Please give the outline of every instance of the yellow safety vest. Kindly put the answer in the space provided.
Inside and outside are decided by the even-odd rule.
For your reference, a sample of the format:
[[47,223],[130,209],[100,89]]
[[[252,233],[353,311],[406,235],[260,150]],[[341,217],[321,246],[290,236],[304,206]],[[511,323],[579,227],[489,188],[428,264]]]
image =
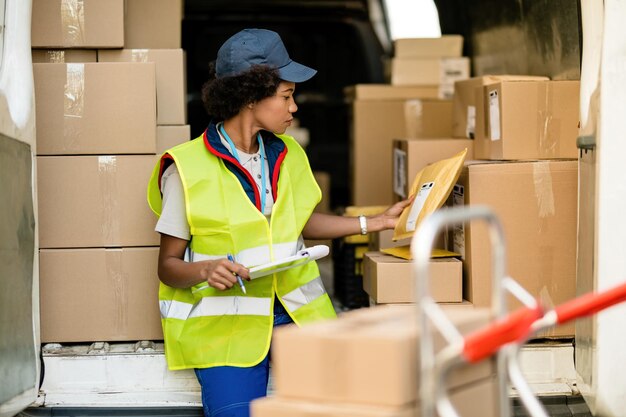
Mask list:
[[[190,261],[221,259],[231,252],[238,263],[251,267],[295,254],[299,237],[314,208],[321,200],[321,192],[314,179],[305,153],[292,137],[284,135],[277,136],[286,144],[287,154],[281,164],[277,188],[278,192],[269,224],[266,218],[249,199],[236,176],[225,167],[222,159],[208,151],[203,136],[177,146],[166,152],[175,162],[183,184],[186,206],[186,213],[192,237],[190,243]],[[170,369],[201,368],[217,366],[251,367],[263,361],[269,350],[273,325],[273,305],[276,294],[296,325],[317,320],[335,317],[335,311],[322,283],[316,262],[311,262],[302,266],[246,282],[247,295],[236,285],[225,291],[215,290],[204,282],[191,288],[179,289],[160,283],[159,298],[165,344],[165,354]],[[155,167],[148,189],[148,203],[157,216],[161,213],[161,195],[159,187],[161,168],[161,162]]]

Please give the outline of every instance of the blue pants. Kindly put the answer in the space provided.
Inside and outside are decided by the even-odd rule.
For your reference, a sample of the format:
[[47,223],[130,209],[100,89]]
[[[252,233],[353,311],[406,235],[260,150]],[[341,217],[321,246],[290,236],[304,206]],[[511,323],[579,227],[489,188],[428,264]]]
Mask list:
[[[269,353],[258,365],[246,368],[226,366],[198,369],[194,369],[201,387],[203,408],[205,417],[249,417],[250,411],[250,402],[254,399],[266,396],[269,376]],[[277,298],[274,304],[274,327],[293,322]]]

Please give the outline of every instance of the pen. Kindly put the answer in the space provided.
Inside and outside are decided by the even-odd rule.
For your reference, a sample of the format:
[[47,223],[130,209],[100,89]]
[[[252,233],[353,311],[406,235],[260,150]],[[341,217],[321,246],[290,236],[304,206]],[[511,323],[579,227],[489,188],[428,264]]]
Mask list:
[[[242,292],[245,294],[247,294],[246,289],[245,287],[242,278],[238,275],[239,274],[233,273],[237,279],[238,283],[241,288]],[[229,252],[227,255],[228,260],[234,263],[235,261],[233,257]]]

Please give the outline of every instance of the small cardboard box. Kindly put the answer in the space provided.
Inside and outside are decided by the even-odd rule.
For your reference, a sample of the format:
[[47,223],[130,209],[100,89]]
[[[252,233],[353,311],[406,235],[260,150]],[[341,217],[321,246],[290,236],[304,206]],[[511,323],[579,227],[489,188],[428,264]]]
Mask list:
[[181,126],[157,126],[156,131],[156,151],[157,155],[162,155],[167,150],[177,145],[185,142],[191,139],[190,125],[183,125]]
[[[556,306],[576,296],[577,198],[578,177],[577,160],[563,161],[507,162],[472,161],[464,168],[459,179],[459,187],[455,188],[455,204],[484,205],[492,209],[502,224],[505,234],[507,261],[507,273],[516,280],[536,298],[545,290]],[[488,229],[482,221],[455,227],[454,238],[454,251],[463,255],[465,273],[464,297],[478,307],[491,306],[491,242]],[[574,333],[574,324],[569,324],[552,329],[545,335],[571,337]],[[518,301],[510,300],[510,310],[519,307]]]
[[477,107],[482,106],[483,101],[482,96],[482,87],[502,81],[529,80],[548,80],[548,77],[534,76],[510,75],[488,75],[477,77],[456,81],[454,85],[454,91],[452,115],[452,136],[456,138],[467,138],[472,139],[479,136],[484,138],[484,118],[476,120],[477,112]]
[[159,235],[154,230],[156,220],[146,201],[146,190],[152,170],[158,159],[155,155],[109,156],[45,156],[37,157],[39,244],[40,248],[70,248],[148,246],[159,245]]
[[[363,264],[363,286],[365,291],[376,304],[393,303],[406,303],[415,302],[415,288],[414,265],[412,261],[402,259],[380,252],[369,252],[364,255]],[[430,261],[429,273],[430,281],[430,289],[433,299],[437,302],[463,302],[462,273],[462,262],[455,258],[435,258]]]
[[155,67],[153,63],[77,63],[63,64],[52,63],[48,64],[33,64],[36,100],[37,155],[106,154],[156,154],[156,110]]
[[451,137],[452,104],[452,100],[436,99],[413,99],[405,101],[405,116],[407,128],[406,132],[408,138],[428,138]]
[[469,78],[470,70],[470,61],[468,57],[459,57],[455,58],[392,58],[391,63],[391,85],[439,85],[442,89],[442,98],[447,98],[451,99],[453,97],[455,81],[461,80]]
[[[282,327],[275,330],[272,351],[273,367],[277,396],[328,402],[343,402],[392,406],[408,405],[416,401],[419,387],[419,367],[418,342],[420,337],[414,305],[387,305],[361,309],[340,315],[338,319],[311,324],[300,328],[293,326]],[[442,306],[444,312],[463,335],[484,326],[491,319],[487,309],[449,308]],[[474,365],[455,368],[448,377],[448,386],[453,389],[487,378],[495,373],[493,361],[487,360]],[[434,341],[436,349],[441,349],[445,342],[435,334]]]
[[402,87],[386,85],[358,85],[346,91],[351,100],[351,134],[350,141],[351,153],[350,177],[352,197],[351,204],[358,206],[386,205],[392,203],[391,181],[392,175],[392,161],[390,157],[393,139],[407,137],[407,131],[405,111],[405,101],[409,99],[424,98],[437,98],[436,88],[432,90],[410,86]]
[[577,158],[578,152],[576,144],[579,122],[579,99],[580,81],[503,81],[483,87],[483,98],[482,113],[477,110],[477,116],[485,119],[485,136],[476,135],[475,155],[477,159],[506,160]]
[[41,338],[42,343],[156,340],[163,340],[158,302],[159,282],[157,272],[158,247],[140,247],[142,248],[41,249],[39,255]]
[[445,57],[461,57],[463,45],[463,37],[460,35],[442,35],[441,37],[435,38],[399,38],[394,41],[394,56],[398,58],[422,58]]
[[174,49],[181,48],[181,27],[184,14],[183,0],[126,0],[126,6],[124,21],[124,47],[132,49]]
[[151,62],[155,64],[156,81],[157,125],[185,125],[187,121],[186,84],[186,57],[183,49],[125,49],[121,50],[98,50],[98,62]]
[[75,1],[53,0],[33,0],[32,5],[31,48],[122,48],[124,44],[124,0],[83,0],[79,2]]
[[418,172],[428,165],[441,160],[452,156],[465,149],[468,150],[466,160],[473,160],[473,149],[474,141],[466,139],[442,139],[395,139],[393,142],[393,185],[394,200],[399,201],[408,196],[409,189],[414,179]]
[[[317,417],[321,416],[330,417],[420,417],[419,403],[410,405],[393,407],[377,405],[364,405],[349,403],[329,403],[325,401],[307,401],[297,400],[277,396],[257,399],[251,402],[251,417]],[[449,397],[456,411],[463,416],[497,417],[499,413],[498,385],[496,378],[487,378],[480,381],[450,392]]]
[[67,49],[46,50],[40,49],[31,49],[32,57],[32,63],[85,63],[90,62],[94,63],[97,62],[97,50]]

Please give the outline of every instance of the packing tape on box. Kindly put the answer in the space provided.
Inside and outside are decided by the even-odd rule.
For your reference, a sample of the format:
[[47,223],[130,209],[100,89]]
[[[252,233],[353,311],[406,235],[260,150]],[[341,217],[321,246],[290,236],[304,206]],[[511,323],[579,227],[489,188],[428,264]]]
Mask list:
[[132,49],[131,52],[131,61],[134,62],[145,62],[143,63],[149,62],[148,57],[148,49]]
[[65,51],[63,50],[48,50],[47,53],[48,58],[48,62],[53,63],[65,63]]
[[559,155],[559,139],[561,135],[561,126],[560,119],[554,117],[553,110],[555,105],[554,100],[554,91],[552,81],[538,82],[537,124],[538,128],[538,153],[544,157],[555,157]]
[[64,44],[73,46],[85,44],[84,21],[84,0],[61,0],[61,20],[64,42]]
[[550,169],[550,163],[546,161],[544,162],[532,162],[533,166],[533,173],[534,189],[536,198],[538,213],[538,217],[542,219],[548,217],[555,216],[555,207],[552,176]]
[[82,119],[84,112],[85,88],[85,68],[83,63],[71,63],[66,65],[66,80],[64,88],[64,95],[63,142],[64,150],[70,153],[78,147],[81,139],[81,131]]
[[105,242],[119,242],[120,238],[120,213],[117,195],[118,195],[116,181],[118,166],[116,156],[106,155],[98,156],[99,184],[99,193],[102,197],[102,210],[103,216],[101,225],[103,238]]
[[105,249],[105,264],[107,281],[106,284],[112,291],[114,295],[113,300],[112,299],[114,308],[112,312],[112,317],[107,317],[112,323],[115,332],[122,332],[118,335],[124,336],[123,332],[128,328],[128,320],[129,316],[128,308],[130,300],[129,299],[128,289],[126,287],[127,278],[123,274],[122,259],[123,249]]

